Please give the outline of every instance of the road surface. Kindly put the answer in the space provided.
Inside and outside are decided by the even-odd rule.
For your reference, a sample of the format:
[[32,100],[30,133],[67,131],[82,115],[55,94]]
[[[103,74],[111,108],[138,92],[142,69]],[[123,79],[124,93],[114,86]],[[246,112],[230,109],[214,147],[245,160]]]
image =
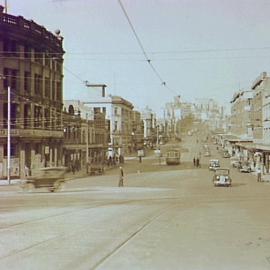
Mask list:
[[[181,144],[186,150],[182,155],[182,165],[168,167],[153,156],[143,159],[143,163],[139,164],[137,159],[130,159],[124,167],[125,175],[124,188],[117,188],[118,173],[116,169],[108,172],[103,176],[83,178],[68,182],[62,191],[57,193],[49,193],[44,190],[37,190],[30,192],[23,192],[18,187],[0,188],[0,269],[40,270],[45,269],[156,269],[211,270],[221,269],[270,270],[270,216],[268,210],[270,203],[270,183],[257,183],[254,175],[242,174],[232,168],[231,172],[234,185],[230,188],[213,187],[211,180],[212,174],[207,168],[208,158],[202,158],[202,168],[193,168],[192,158],[202,151],[202,145],[196,142],[195,137],[189,137]],[[212,157],[220,157],[222,166],[229,167],[229,160],[221,158],[212,145]]]

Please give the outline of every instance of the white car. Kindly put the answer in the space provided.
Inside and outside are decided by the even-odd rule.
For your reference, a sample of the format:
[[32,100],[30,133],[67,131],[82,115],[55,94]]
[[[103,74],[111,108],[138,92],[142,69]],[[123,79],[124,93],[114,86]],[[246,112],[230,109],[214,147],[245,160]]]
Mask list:
[[210,160],[209,161],[209,170],[215,170],[220,167],[220,163],[218,159],[212,159]]
[[221,168],[219,168],[215,170],[215,173],[213,177],[213,182],[214,186],[224,186],[228,187],[231,186],[232,182],[230,175],[230,173],[229,169]]

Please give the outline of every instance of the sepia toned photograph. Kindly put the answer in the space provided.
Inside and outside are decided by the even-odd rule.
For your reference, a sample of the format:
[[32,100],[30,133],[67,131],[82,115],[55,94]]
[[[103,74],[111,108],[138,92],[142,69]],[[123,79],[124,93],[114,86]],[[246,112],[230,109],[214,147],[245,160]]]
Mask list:
[[270,0],[0,0],[0,270],[270,270],[270,216],[268,210],[270,203]]

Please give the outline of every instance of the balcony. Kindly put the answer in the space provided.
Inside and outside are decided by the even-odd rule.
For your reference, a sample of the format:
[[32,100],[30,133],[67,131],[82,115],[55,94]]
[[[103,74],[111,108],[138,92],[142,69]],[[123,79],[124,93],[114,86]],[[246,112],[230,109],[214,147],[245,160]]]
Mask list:
[[[31,137],[38,138],[63,138],[63,131],[48,130],[38,129],[11,129],[11,137],[27,138]],[[4,138],[7,137],[7,129],[1,129],[0,132],[0,138]]]

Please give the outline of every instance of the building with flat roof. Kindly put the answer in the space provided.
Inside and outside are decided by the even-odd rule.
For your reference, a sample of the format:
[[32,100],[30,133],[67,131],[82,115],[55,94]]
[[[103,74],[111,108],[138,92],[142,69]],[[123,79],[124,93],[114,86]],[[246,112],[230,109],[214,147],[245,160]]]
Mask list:
[[27,20],[21,16],[15,16],[3,13],[3,9],[0,7],[0,73],[3,78],[0,82],[0,179],[7,176],[7,93],[7,89],[11,88],[11,176],[16,177],[24,177],[25,167],[26,165],[30,170],[38,167],[51,166],[56,166],[61,164],[63,135],[62,116],[63,96],[63,39],[60,35],[60,31],[56,31],[55,35],[42,26],[31,20]]

